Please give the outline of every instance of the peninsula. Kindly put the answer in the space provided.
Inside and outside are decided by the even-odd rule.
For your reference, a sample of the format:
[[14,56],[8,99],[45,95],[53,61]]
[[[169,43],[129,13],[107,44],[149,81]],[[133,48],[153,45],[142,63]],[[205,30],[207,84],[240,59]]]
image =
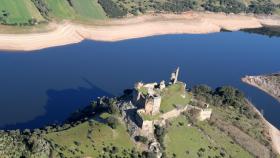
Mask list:
[[196,157],[236,157],[249,158],[258,157],[265,158],[276,157],[279,153],[279,131],[267,122],[248,100],[244,96],[242,92],[230,86],[219,87],[214,90],[206,85],[198,85],[189,90],[187,84],[179,80],[179,67],[171,75],[170,80],[166,81],[147,83],[139,82],[135,84],[133,88],[124,90],[123,95],[113,98],[109,98],[105,96],[91,102],[89,106],[79,110],[71,115],[63,124],[53,124],[40,129],[26,130],[22,131],[16,130],[4,131],[0,131],[0,152],[2,157],[38,157],[42,158],[53,157],[61,158],[68,157],[133,157],[137,158]]
[[242,81],[257,88],[258,88],[263,91],[267,93],[276,99],[280,102],[280,74],[278,73],[274,73],[272,74],[267,75],[251,76],[244,76],[246,77],[242,78]]

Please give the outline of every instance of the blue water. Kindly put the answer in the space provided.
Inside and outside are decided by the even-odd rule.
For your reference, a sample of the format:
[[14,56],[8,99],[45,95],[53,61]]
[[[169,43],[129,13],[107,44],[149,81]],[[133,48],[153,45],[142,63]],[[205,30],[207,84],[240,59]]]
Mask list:
[[86,105],[93,99],[99,96],[107,95],[111,96],[121,94],[123,89],[132,87],[137,80],[146,82],[168,80],[170,73],[179,65],[181,69],[180,80],[185,81],[189,87],[203,83],[214,87],[225,85],[231,85],[241,89],[259,110],[263,109],[265,117],[272,123],[280,129],[280,104],[276,100],[259,90],[241,83],[240,78],[246,75],[252,75],[272,73],[280,71],[280,38],[270,38],[265,36],[238,32],[225,32],[203,35],[166,35],[115,42],[101,42],[87,41],[77,44],[24,53],[16,53],[0,52],[0,126],[4,128],[34,128],[63,120],[72,112]]

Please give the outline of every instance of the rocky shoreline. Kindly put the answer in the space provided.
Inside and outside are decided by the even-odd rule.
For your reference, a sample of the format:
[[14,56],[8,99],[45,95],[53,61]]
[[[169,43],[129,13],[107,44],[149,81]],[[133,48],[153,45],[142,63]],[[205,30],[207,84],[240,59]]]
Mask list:
[[280,102],[280,73],[276,73],[269,75],[251,76],[246,76],[243,78],[242,79],[243,82],[255,87],[265,92],[270,95],[276,99]]

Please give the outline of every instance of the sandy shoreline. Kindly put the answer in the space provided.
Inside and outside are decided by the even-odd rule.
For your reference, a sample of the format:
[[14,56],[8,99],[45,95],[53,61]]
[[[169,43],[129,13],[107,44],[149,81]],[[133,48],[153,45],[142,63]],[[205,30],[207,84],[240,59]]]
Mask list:
[[169,34],[202,34],[218,32],[222,29],[234,31],[246,28],[258,28],[264,25],[269,25],[280,26],[280,20],[269,17],[264,18],[247,15],[228,15],[220,13],[207,13],[190,12],[177,15],[173,14],[145,15],[136,17],[114,20],[103,21],[98,25],[86,25],[68,22],[63,22],[59,24],[50,24],[51,31],[43,33],[13,34],[0,34],[0,50],[23,51],[39,50],[45,48],[70,44],[78,43],[86,39],[101,41],[114,41],[158,35]]

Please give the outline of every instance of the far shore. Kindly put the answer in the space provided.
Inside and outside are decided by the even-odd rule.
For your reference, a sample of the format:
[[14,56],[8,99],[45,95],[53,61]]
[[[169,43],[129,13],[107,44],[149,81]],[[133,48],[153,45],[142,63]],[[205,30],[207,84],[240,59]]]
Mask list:
[[279,96],[277,96],[273,94],[270,92],[269,91],[269,90],[264,87],[261,86],[257,84],[256,83],[249,80],[248,81],[248,77],[249,77],[251,76],[247,76],[241,79],[242,81],[243,82],[249,85],[259,89],[266,93],[267,94],[274,98],[279,102],[280,102],[280,100]]
[[15,33],[13,34],[0,34],[0,50],[19,51],[29,51],[70,44],[78,43],[86,39],[100,41],[116,41],[151,36],[169,34],[204,34],[216,32],[219,32],[223,29],[231,31],[235,31],[247,28],[259,28],[265,26],[280,26],[280,19],[271,16],[261,17],[250,15],[239,15],[219,13],[186,12],[181,14],[152,14],[120,19],[108,20],[101,21],[98,23],[90,25],[86,24],[82,24],[66,21],[59,23],[50,23],[47,28],[48,32],[43,32],[20,34]]

